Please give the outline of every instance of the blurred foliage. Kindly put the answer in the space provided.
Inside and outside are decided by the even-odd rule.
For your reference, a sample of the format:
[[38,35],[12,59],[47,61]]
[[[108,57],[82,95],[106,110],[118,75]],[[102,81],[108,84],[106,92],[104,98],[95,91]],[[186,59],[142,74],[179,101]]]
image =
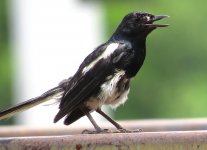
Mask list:
[[[2,106],[10,105],[12,97],[11,82],[11,60],[10,62],[11,57],[9,48],[8,35],[8,28],[7,5],[7,1],[5,0],[1,0],[0,3],[0,111],[2,108]],[[10,119],[7,121],[0,122],[0,124],[5,124],[10,123],[14,120],[12,119]]]
[[[103,2],[105,9],[105,22],[107,27],[107,31],[105,37],[105,41],[109,38],[116,28],[122,18],[128,13],[134,11],[143,11],[150,12],[154,14],[165,14],[171,16],[170,18],[160,21],[171,25],[167,28],[158,29],[149,35],[147,41],[147,56],[144,65],[136,77],[131,83],[131,90],[128,101],[124,105],[119,107],[114,114],[116,119],[129,119],[152,118],[170,118],[193,117],[207,117],[207,111],[206,107],[207,103],[207,69],[206,65],[207,59],[207,32],[206,28],[207,24],[207,20],[205,16],[207,13],[206,5],[207,1],[201,0],[199,2],[195,0],[176,0],[172,1],[158,0],[135,0],[131,1],[119,0],[110,1],[108,0]],[[1,0],[0,3],[0,110],[3,106],[10,105],[8,101],[12,99],[11,90],[11,77],[12,73],[11,68],[11,58],[8,39],[8,24],[6,0]]]
[[136,77],[132,82],[131,87],[131,91],[127,103],[117,109],[114,115],[116,119],[160,118],[204,117],[207,117],[207,66],[207,29],[206,31],[207,22],[206,17],[207,11],[206,7],[207,1],[202,0],[198,2],[195,0],[186,0],[180,1],[176,0],[172,1],[156,0],[157,1],[149,0],[141,0],[137,1],[123,1],[117,4],[118,1],[107,1],[106,5],[106,18],[108,33],[107,37],[111,35],[118,24],[124,15],[132,11],[143,11],[150,12],[154,14],[165,14],[170,16],[170,18],[160,21],[171,25],[167,28],[158,29],[149,35],[147,41],[147,56],[144,65]]

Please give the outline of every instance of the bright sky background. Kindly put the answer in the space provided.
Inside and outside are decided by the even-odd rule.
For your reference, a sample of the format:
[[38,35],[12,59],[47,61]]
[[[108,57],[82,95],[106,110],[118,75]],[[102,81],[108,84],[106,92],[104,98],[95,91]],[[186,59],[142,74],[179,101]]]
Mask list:
[[[102,10],[101,5],[97,4],[84,2],[84,5],[76,0],[64,0],[60,1],[56,0],[17,0],[19,1],[13,0],[11,3],[11,17],[12,27],[13,57],[15,61],[15,90],[15,100],[21,100],[23,101],[39,95],[58,84],[63,79],[67,78],[75,72],[77,68],[84,58],[88,54],[99,44],[101,43],[101,37],[103,37]],[[39,106],[23,113],[21,113],[17,123],[21,124],[38,126],[49,125],[53,125],[53,119],[58,110],[56,105],[48,106]],[[85,122],[84,118],[82,122]],[[77,124],[82,125],[82,123]]]

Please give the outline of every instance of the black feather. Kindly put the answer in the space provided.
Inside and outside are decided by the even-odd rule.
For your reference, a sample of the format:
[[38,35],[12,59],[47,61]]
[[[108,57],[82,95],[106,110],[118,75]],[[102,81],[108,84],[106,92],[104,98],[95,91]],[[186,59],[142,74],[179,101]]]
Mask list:
[[114,69],[110,62],[111,61],[101,59],[90,71],[86,72],[86,74],[80,77],[80,79],[71,79],[71,82],[75,82],[73,80],[75,80],[76,83],[74,83],[73,87],[70,87],[69,91],[68,89],[67,92],[62,99],[59,109],[60,109],[56,116],[55,117],[54,122],[56,122],[66,115],[67,114],[73,111],[81,105],[85,101],[92,96],[94,96],[99,92],[101,84],[105,81],[107,76],[113,74]]
[[59,86],[57,87],[56,87],[52,89],[51,89],[40,96],[30,99],[21,103],[16,106],[12,107],[0,112],[0,120],[6,118],[11,117],[17,113],[21,112],[37,105],[47,101],[50,100],[51,98],[49,100],[49,96],[50,97],[56,96],[55,95],[64,91],[64,88],[60,86]]
[[81,118],[81,117],[85,116],[85,112],[84,114],[84,112],[88,111],[86,112],[90,112],[91,110],[86,108],[85,106],[84,111],[83,113],[83,109],[82,111],[83,108],[78,108],[73,111],[67,115],[64,121],[65,126],[66,125],[69,125],[74,122]]
[[[56,122],[65,116],[66,116],[64,123],[68,125],[85,115],[86,112],[90,112],[100,108],[103,104],[112,105],[120,104],[125,101],[128,93],[130,79],[135,76],[143,64],[146,53],[146,37],[150,32],[159,27],[164,27],[168,25],[164,24],[153,24],[153,22],[169,16],[156,16],[148,13],[140,12],[133,12],[126,15],[109,40],[105,43],[99,46],[90,54],[86,57],[75,74],[75,75],[68,79],[63,81],[56,87],[50,90],[38,97],[31,99],[4,111],[0,112],[0,120],[15,114],[16,112],[20,112],[39,104],[54,96],[59,93],[63,93],[62,96],[59,107],[59,111],[53,120]],[[91,107],[86,104],[91,99],[95,100],[95,106]],[[119,129],[122,127],[110,119],[107,119]],[[100,129],[96,126],[92,120],[94,127]]]

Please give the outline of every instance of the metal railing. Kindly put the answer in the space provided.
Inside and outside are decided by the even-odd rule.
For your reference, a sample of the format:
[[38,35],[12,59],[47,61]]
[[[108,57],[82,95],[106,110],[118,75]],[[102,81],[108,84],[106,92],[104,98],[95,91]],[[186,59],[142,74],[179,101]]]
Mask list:
[[[180,119],[178,120],[152,120],[130,121],[119,121],[123,126],[129,129],[135,129],[139,128],[143,130],[142,132],[132,133],[118,133],[96,134],[80,134],[82,130],[86,128],[90,130],[88,127],[80,129],[79,127],[74,128],[66,127],[57,127],[41,128],[17,127],[13,126],[9,127],[0,127],[0,149],[45,149],[43,150],[52,149],[137,149],[141,150],[158,149],[168,150],[169,149],[183,149],[189,150],[193,149],[198,150],[207,150],[207,119]],[[102,127],[107,128],[108,126],[107,124],[103,124]]]

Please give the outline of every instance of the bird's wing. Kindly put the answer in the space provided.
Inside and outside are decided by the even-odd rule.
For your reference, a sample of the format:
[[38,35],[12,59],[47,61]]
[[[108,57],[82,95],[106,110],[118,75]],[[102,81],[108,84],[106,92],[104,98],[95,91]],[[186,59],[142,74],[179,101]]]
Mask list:
[[80,66],[78,70],[75,75],[71,78],[70,83],[66,89],[62,99],[59,106],[59,111],[54,120],[54,122],[56,122],[70,112],[77,108],[80,104],[86,100],[91,96],[96,94],[99,90],[101,83],[103,83],[108,75],[113,73],[113,67],[110,63],[110,57],[104,58],[100,56],[104,53],[103,52],[107,49],[108,44],[103,44],[101,45],[95,49],[95,51],[88,55]]
[[[105,82],[107,77],[114,74],[116,69],[116,65],[121,59],[125,54],[126,46],[121,45],[116,43],[116,44],[112,43],[114,44],[103,45],[96,50],[95,53],[91,53],[84,61],[79,68],[79,69],[75,75],[74,75],[70,81],[70,85],[69,86],[66,90],[59,106],[59,111],[56,116],[54,120],[55,123],[67,114],[74,110],[78,107],[85,101],[92,96],[96,96],[100,90],[101,84]],[[86,62],[86,65],[84,65],[84,62]],[[90,60],[90,58],[94,58]]]
[[113,73],[113,67],[108,60],[101,59],[92,69],[87,72],[82,76],[78,79],[74,79],[76,83],[72,83],[74,84],[65,94],[61,102],[59,109],[59,111],[54,120],[54,122],[56,122],[70,112],[77,108],[79,105],[90,97],[96,94],[99,90],[100,86],[106,79],[106,77],[112,73]]

